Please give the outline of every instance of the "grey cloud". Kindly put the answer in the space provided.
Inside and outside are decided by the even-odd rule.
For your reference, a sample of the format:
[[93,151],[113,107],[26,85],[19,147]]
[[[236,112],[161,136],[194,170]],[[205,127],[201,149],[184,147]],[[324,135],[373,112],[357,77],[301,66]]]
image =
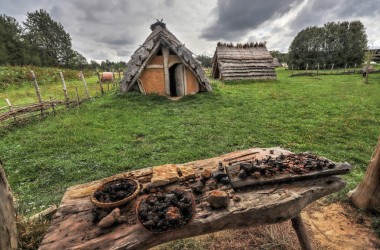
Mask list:
[[293,4],[300,2],[302,0],[264,0],[266,1],[258,0],[218,0],[217,8],[215,9],[217,18],[214,23],[204,29],[201,34],[201,38],[213,41],[220,39],[229,40],[238,38],[245,35],[249,31],[254,29],[266,21],[277,15],[277,16],[287,12],[292,8]]

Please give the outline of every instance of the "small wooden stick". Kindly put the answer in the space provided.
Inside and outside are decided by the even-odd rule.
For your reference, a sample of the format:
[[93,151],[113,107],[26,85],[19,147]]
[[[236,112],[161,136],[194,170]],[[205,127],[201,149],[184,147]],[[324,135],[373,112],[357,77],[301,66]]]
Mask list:
[[84,77],[84,75],[82,71],[80,71],[81,78],[83,82],[86,94],[86,96],[89,100],[91,98],[88,88],[86,81]]
[[233,157],[224,159],[224,161],[230,161],[243,157],[248,156],[254,154],[261,153],[257,151],[255,151],[253,152],[248,153]]
[[50,95],[50,103],[52,107],[54,115],[55,114],[56,114],[55,106],[55,102],[54,104],[52,97]]

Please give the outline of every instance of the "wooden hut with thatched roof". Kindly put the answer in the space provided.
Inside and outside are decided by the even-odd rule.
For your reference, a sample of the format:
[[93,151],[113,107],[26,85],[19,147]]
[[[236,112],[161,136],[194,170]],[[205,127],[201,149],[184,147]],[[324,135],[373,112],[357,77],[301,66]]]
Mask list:
[[125,92],[133,90],[139,91],[145,94],[154,93],[166,96],[183,96],[188,94],[192,94],[204,91],[212,91],[209,81],[205,75],[205,73],[198,61],[192,56],[192,52],[188,49],[167,29],[165,24],[161,20],[151,25],[152,32],[140,47],[136,50],[127,64],[123,79],[120,82],[120,88],[121,92]]
[[272,63],[273,59],[266,47],[265,43],[257,43],[237,44],[237,45],[221,43],[219,41],[213,59],[212,74],[213,78],[217,79],[226,80],[256,79],[276,79],[276,73]]
[[281,67],[282,65],[279,61],[279,59],[277,58],[273,58],[273,62],[272,63],[274,67]]

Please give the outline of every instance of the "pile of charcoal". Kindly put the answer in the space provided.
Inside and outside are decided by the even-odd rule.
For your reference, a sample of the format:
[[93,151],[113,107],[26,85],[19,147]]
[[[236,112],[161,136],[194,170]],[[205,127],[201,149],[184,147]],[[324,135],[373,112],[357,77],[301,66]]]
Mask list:
[[320,171],[326,169],[331,169],[335,168],[335,164],[327,159],[323,157],[318,157],[313,155],[309,153],[303,153],[299,154],[281,155],[275,158],[269,156],[261,160],[256,159],[250,162],[240,164],[240,170],[237,176],[241,179],[245,179],[250,176],[257,179],[263,176],[264,177],[269,178],[279,174],[293,173],[296,174],[304,174],[316,171]]
[[135,183],[127,179],[119,179],[114,181],[107,183],[105,187],[101,190],[99,190],[94,193],[94,197],[100,202],[106,203],[115,202],[122,200],[130,196],[135,192],[136,188],[137,188]]
[[176,229],[185,226],[191,219],[194,213],[192,197],[190,193],[178,190],[176,190],[165,193],[160,192],[148,195],[146,198],[142,199],[137,208],[138,218],[145,228],[152,232],[158,233]]

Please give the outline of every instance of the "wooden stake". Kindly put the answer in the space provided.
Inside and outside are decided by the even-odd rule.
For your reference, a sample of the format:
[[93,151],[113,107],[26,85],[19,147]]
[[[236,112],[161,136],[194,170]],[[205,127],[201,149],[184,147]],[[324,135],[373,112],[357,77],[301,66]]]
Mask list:
[[0,249],[18,249],[17,245],[18,241],[16,219],[16,211],[14,205],[13,196],[9,185],[3,168],[0,160],[0,221]]
[[64,95],[65,97],[66,107],[68,110],[69,106],[69,99],[67,91],[67,88],[65,82],[64,77],[62,72],[59,72],[62,83]]
[[80,71],[81,78],[83,82],[85,90],[86,96],[89,100],[91,98],[88,88],[86,81],[84,77],[84,75],[82,71]]
[[53,111],[54,116],[56,113],[55,107],[55,103],[54,103],[52,98],[50,95],[50,103],[52,107]]
[[[15,110],[14,109],[14,108],[9,99],[5,98],[7,99],[5,99],[7,103],[10,110],[11,111]],[[17,115],[13,114],[14,120],[15,123],[16,121],[16,116]]]
[[[33,83],[37,96],[39,103],[41,103],[41,105],[43,101],[41,95],[40,91],[36,78],[34,71],[31,71],[32,79],[33,79]],[[44,113],[43,108],[41,108],[41,115],[45,114]]]
[[332,72],[334,68],[334,62],[332,65],[330,74],[332,74]]
[[78,87],[77,86],[75,87],[76,93],[76,98],[77,106],[79,106],[80,102],[79,92],[78,91]]
[[356,72],[357,64],[356,62],[354,68],[354,74]]
[[170,96],[170,87],[169,70],[168,64],[169,62],[169,48],[162,48],[162,52],[164,61],[164,73],[165,87],[166,95]]
[[324,65],[324,74],[326,74],[326,62]]
[[292,66],[292,77],[293,75],[293,69],[294,71],[293,67],[293,63]]
[[317,63],[317,76],[319,73],[319,63]]
[[312,248],[310,242],[308,238],[306,229],[304,225],[303,220],[300,214],[299,215],[291,219],[292,225],[296,233],[302,250],[311,250]]
[[306,67],[306,74],[308,71],[308,66],[309,66],[307,62]]
[[346,62],[344,72],[346,72],[347,67],[347,63]]

